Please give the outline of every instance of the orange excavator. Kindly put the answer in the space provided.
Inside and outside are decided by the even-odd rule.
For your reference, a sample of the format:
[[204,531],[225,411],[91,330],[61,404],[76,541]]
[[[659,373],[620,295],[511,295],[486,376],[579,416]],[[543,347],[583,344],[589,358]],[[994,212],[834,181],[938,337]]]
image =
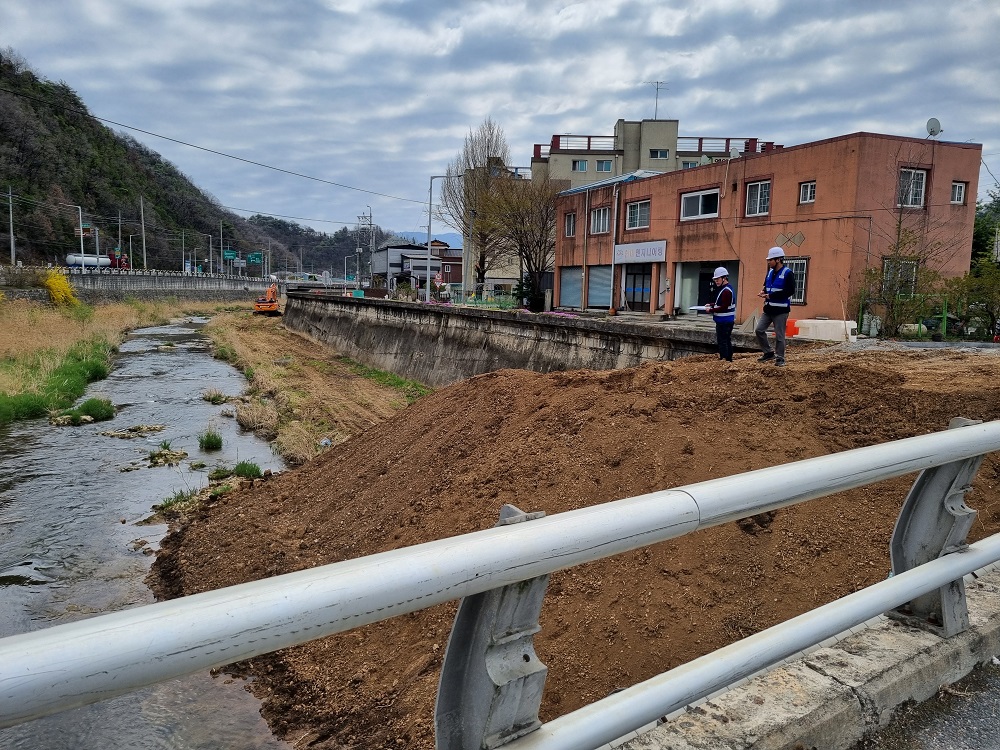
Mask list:
[[271,283],[267,288],[264,296],[257,298],[254,304],[253,314],[262,314],[272,316],[280,315],[279,307],[278,288],[277,283]]

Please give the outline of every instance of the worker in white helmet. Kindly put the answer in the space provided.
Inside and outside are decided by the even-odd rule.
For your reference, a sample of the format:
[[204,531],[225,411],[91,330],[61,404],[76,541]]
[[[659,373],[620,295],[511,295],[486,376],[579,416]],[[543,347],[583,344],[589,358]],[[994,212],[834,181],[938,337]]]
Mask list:
[[[790,312],[791,298],[794,294],[795,286],[795,276],[791,269],[784,264],[785,254],[781,247],[772,247],[767,254],[768,271],[761,291],[757,295],[764,300],[763,313],[756,326],[755,334],[762,351],[761,362],[773,360],[775,365],[779,367],[785,366],[785,344],[787,320]],[[768,340],[767,328],[774,325],[775,342],[773,350]]]
[[719,359],[732,362],[733,358],[733,351],[731,337],[735,321],[736,300],[734,291],[729,282],[729,271],[721,266],[716,268],[713,274],[713,281],[717,290],[717,295],[714,303],[708,303],[705,307],[706,311],[712,313],[716,328],[716,334]]

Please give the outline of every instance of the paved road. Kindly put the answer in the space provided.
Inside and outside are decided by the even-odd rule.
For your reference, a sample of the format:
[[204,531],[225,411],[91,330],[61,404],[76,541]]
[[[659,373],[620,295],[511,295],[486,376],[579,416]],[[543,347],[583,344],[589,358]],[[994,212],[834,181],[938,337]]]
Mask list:
[[994,662],[974,671],[963,680],[941,691],[936,698],[921,704],[900,709],[895,720],[885,729],[873,737],[858,744],[854,750],[1000,750],[1000,660],[994,658]]

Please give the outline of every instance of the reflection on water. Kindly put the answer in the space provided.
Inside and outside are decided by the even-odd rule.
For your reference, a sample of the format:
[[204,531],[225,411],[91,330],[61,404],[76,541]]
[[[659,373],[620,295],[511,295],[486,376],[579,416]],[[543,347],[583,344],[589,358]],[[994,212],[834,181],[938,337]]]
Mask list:
[[[178,491],[203,487],[210,469],[246,460],[276,471],[283,466],[265,442],[241,431],[233,418],[222,415],[228,407],[210,404],[200,396],[208,388],[238,396],[246,382],[232,367],[211,358],[199,328],[204,321],[198,319],[136,331],[124,344],[109,379],[91,385],[85,397],[109,398],[119,409],[113,421],[78,427],[55,427],[40,419],[0,428],[0,638],[154,601],[143,582],[153,558],[143,551],[156,546],[167,530],[163,525],[136,526],[150,514],[150,507]],[[179,679],[128,695],[1,730],[0,747],[33,750],[101,750],[116,748],[196,750],[202,748],[278,749],[290,747],[272,738],[259,714],[259,703],[245,691],[243,682],[205,674]],[[164,441],[190,455],[180,466],[149,468],[145,458]],[[99,434],[141,424],[163,424],[165,429],[129,441]],[[199,449],[198,435],[210,427],[223,436],[223,449],[206,454]],[[192,470],[194,460],[207,463],[204,469]]]

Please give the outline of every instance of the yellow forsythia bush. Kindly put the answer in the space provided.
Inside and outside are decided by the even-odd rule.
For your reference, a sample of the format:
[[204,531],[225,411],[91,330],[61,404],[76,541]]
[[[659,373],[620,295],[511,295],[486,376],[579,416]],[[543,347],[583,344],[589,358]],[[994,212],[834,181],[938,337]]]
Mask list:
[[48,292],[52,303],[57,306],[73,306],[79,304],[73,293],[72,288],[65,275],[54,270],[49,270],[46,275],[44,285]]

